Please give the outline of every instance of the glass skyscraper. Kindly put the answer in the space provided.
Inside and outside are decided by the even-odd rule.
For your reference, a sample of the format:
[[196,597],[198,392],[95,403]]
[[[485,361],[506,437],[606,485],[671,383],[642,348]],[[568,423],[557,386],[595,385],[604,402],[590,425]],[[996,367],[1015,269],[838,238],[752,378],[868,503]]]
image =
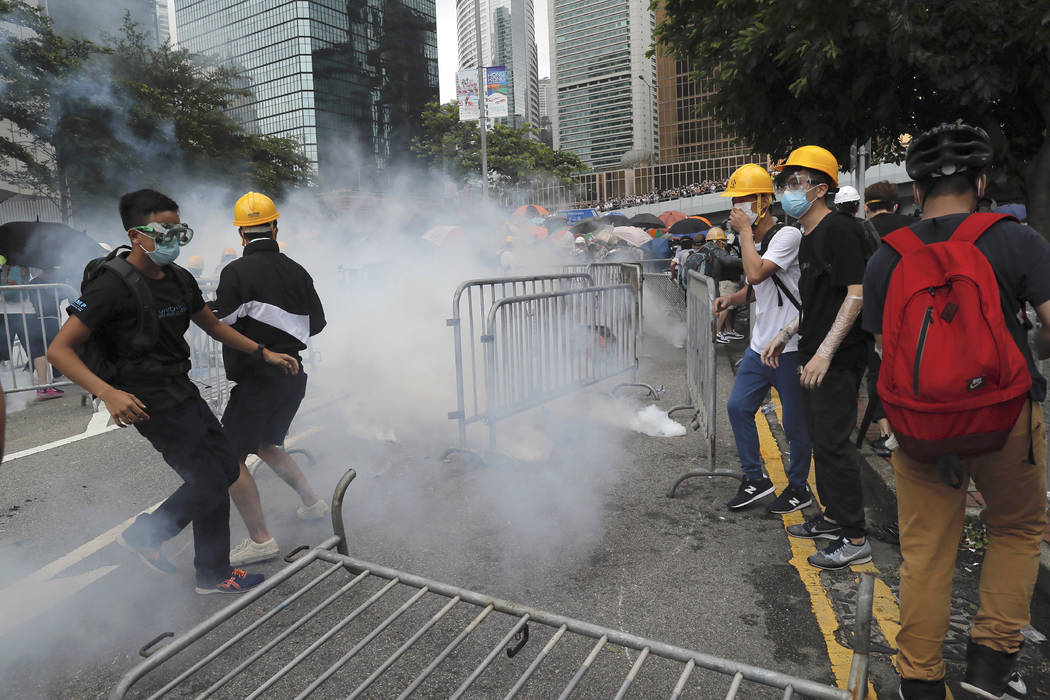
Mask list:
[[409,155],[412,138],[418,134],[419,117],[425,103],[438,98],[435,0],[176,0],[176,22],[180,46],[196,53],[213,56],[238,70],[252,96],[235,104],[230,113],[254,133],[296,138],[327,184],[356,189],[374,189],[382,180],[380,172]]
[[656,82],[655,59],[645,56],[651,45],[654,19],[647,0],[550,0],[550,48],[553,103],[549,105],[556,147],[573,152],[593,169],[618,168],[625,156],[650,159],[656,156],[655,90]]

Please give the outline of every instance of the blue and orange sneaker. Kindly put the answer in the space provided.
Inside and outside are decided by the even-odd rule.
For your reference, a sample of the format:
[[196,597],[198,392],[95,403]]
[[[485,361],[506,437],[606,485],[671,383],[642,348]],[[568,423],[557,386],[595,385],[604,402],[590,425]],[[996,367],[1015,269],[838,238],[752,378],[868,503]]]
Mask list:
[[250,573],[240,569],[233,569],[229,576],[213,585],[202,585],[199,581],[195,589],[196,593],[203,595],[216,594],[237,594],[244,593],[260,585],[265,579],[264,574]]

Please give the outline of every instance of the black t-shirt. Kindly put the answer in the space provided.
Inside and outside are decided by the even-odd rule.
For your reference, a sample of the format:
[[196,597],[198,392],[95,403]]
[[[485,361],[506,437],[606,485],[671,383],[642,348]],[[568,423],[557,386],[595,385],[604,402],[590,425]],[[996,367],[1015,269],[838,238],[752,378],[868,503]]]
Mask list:
[[[847,214],[833,213],[825,216],[811,232],[803,236],[798,257],[801,273],[799,284],[802,307],[799,348],[800,360],[807,362],[813,357],[836,319],[849,285],[858,285],[863,282],[865,266],[860,239],[862,232],[855,218]],[[843,369],[858,367],[866,362],[868,336],[856,321],[832,358],[831,367]]]
[[[153,296],[158,320],[158,336],[156,342],[145,358],[132,358],[131,343],[139,328],[139,318],[134,296],[120,276],[106,270],[88,284],[79,298],[67,308],[68,314],[77,316],[94,334],[101,334],[108,358],[120,368],[140,359],[154,361],[168,367],[189,362],[190,351],[184,336],[189,326],[190,316],[203,308],[204,302],[198,285],[188,272],[168,265],[162,279],[155,280],[143,275]],[[158,375],[148,378],[117,378],[112,384],[137,396],[146,406],[147,413],[171,410],[200,395],[186,373],[173,376]],[[175,278],[175,274],[183,275],[181,283]],[[191,297],[187,298],[184,290],[189,290]]]
[[[1012,221],[1001,221],[990,228],[977,242],[976,246],[987,258],[995,271],[1007,326],[1026,360],[1033,380],[1030,396],[1035,401],[1045,401],[1047,383],[1037,368],[1027,340],[1027,335],[1019,320],[1019,313],[1024,301],[1036,306],[1050,300],[1050,243],[1031,228]],[[882,335],[883,311],[891,276],[901,256],[888,245],[883,245],[869,261],[864,282],[863,325],[868,332]],[[912,222],[911,228],[924,243],[945,242],[968,215],[962,213]]]
[[896,213],[886,212],[870,217],[869,219],[881,238],[904,226],[909,226],[919,221],[916,218]]

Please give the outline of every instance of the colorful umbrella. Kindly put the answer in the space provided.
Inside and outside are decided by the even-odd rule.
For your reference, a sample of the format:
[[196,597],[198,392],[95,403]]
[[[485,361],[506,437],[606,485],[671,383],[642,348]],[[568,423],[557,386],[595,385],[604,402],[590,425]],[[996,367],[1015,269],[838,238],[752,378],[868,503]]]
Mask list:
[[687,215],[682,212],[674,210],[669,210],[660,214],[658,218],[664,223],[666,227],[670,227],[679,221],[687,218]]
[[640,228],[631,226],[618,226],[613,229],[613,236],[622,240],[635,247],[640,247],[653,240],[646,231]]
[[550,212],[541,206],[533,204],[520,206],[513,214],[512,218],[522,218],[532,219],[532,218],[549,216]]
[[464,237],[464,232],[460,227],[456,226],[443,225],[431,228],[422,235],[423,239],[428,241],[438,247],[441,247],[454,241],[462,241]]

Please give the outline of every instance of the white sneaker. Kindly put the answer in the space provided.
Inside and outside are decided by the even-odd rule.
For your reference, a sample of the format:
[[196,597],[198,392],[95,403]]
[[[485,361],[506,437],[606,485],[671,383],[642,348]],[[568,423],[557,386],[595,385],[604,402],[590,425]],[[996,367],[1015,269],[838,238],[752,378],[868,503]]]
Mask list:
[[311,506],[306,506],[300,505],[297,509],[296,514],[299,519],[304,520],[316,520],[325,517],[329,512],[328,504],[323,500],[319,500]]
[[230,551],[230,564],[234,567],[271,560],[280,556],[280,550],[274,538],[261,543],[256,543],[249,537]]

